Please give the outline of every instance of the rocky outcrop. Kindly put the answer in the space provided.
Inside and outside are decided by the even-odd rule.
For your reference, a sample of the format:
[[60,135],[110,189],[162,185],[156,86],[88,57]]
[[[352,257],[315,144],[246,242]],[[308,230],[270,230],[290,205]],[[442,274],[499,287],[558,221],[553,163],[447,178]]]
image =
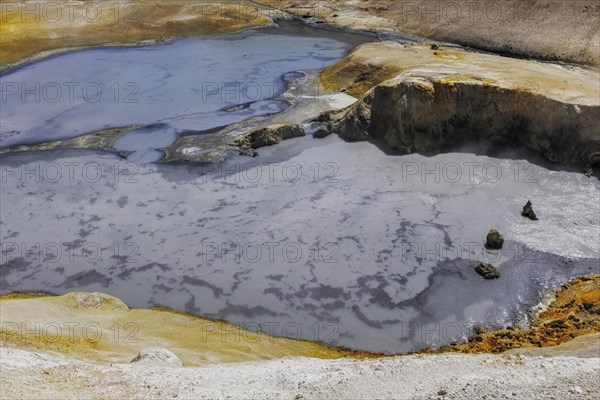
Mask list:
[[403,153],[440,151],[445,148],[471,142],[484,142],[526,147],[539,153],[550,161],[565,164],[593,165],[600,162],[600,92],[598,72],[497,56],[443,48],[434,51],[428,46],[418,45],[414,46],[386,42],[360,46],[349,58],[324,74],[326,85],[340,89],[355,88],[356,77],[372,68],[381,69],[381,63],[388,71],[393,67],[398,75],[374,87],[335,124],[334,131],[347,140],[379,139],[392,148]]
[[332,133],[332,124],[327,124],[329,125],[318,128],[313,134],[313,137],[319,139],[320,139],[324,138],[328,136]]
[[538,220],[537,216],[534,210],[533,211],[533,206],[531,201],[527,201],[525,205],[522,210],[522,216],[524,216],[530,219],[531,220]]
[[489,249],[501,249],[504,243],[504,238],[502,234],[496,229],[492,228],[488,233],[486,239],[486,248]]
[[170,350],[158,347],[143,348],[138,355],[130,362],[135,363],[140,363],[161,364],[176,367],[180,367],[183,365],[180,359],[172,352]]
[[243,150],[250,149],[256,149],[277,144],[284,140],[297,137],[304,136],[305,132],[300,126],[296,125],[277,124],[264,127],[235,139],[233,143],[238,146]]
[[349,112],[343,116],[340,120],[333,125],[333,130],[342,138],[349,141],[358,141],[367,140],[370,136],[372,116],[372,102],[374,97],[373,93],[368,93],[362,100],[356,103],[349,108]]
[[477,273],[485,279],[491,280],[492,279],[496,279],[500,278],[500,274],[496,268],[491,264],[483,262],[482,261],[475,269]]

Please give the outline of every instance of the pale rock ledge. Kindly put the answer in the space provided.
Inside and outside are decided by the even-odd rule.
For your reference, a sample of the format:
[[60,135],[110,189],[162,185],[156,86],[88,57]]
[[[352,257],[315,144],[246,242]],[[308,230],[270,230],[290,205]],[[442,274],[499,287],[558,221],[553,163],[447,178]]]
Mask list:
[[528,147],[551,161],[564,164],[591,165],[600,163],[600,74],[595,69],[531,61],[468,51],[463,49],[418,45],[404,45],[393,42],[381,42],[361,46],[345,59],[324,71],[322,81],[326,87],[359,95],[366,91],[360,101],[342,112],[330,116],[335,122],[333,130],[346,140],[378,139],[395,149],[405,153],[439,151],[446,147],[476,142],[485,142]]

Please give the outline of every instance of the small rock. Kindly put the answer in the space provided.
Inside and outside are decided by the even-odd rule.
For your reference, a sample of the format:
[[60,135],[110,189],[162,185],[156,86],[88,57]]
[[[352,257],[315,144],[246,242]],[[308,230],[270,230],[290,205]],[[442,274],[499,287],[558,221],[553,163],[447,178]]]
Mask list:
[[239,155],[253,157],[258,157],[259,154],[255,150],[248,148],[244,149],[242,149],[239,151]]
[[504,241],[503,235],[496,229],[493,228],[488,232],[486,240],[486,248],[491,249],[501,249],[503,245]]
[[333,125],[330,123],[325,126],[321,126],[313,133],[313,137],[321,139],[326,137],[333,133]]
[[522,213],[523,216],[527,217],[532,220],[538,220],[537,216],[532,207],[532,203],[529,200],[523,208]]
[[69,305],[74,308],[81,309],[85,309],[114,310],[130,310],[121,300],[109,295],[101,293],[73,292],[65,296],[73,301],[69,301]]
[[327,122],[331,122],[332,120],[332,118],[331,111],[325,111],[327,112],[323,112],[316,117],[310,122],[322,122],[320,123]]
[[432,50],[439,50],[439,46],[436,44],[432,44],[431,47]]
[[446,396],[444,395],[448,394],[447,390],[443,389],[440,389],[437,394],[440,396]]
[[496,268],[492,265],[488,263],[482,262],[475,269],[477,273],[481,276],[486,279],[495,279],[500,278],[500,274]]
[[163,348],[157,347],[150,347],[141,350],[137,357],[130,362],[141,362],[162,363],[177,367],[181,367],[182,363],[180,359],[171,351]]
[[573,394],[580,394],[580,395],[584,393],[583,389],[579,386],[575,386],[575,387],[570,388],[569,392]]
[[248,149],[257,149],[262,147],[274,145],[280,143],[281,141],[306,135],[304,131],[299,125],[291,125],[279,124],[267,126],[237,138],[232,143],[243,150]]
[[331,133],[328,129],[324,128],[319,128],[318,130],[313,133],[313,137],[316,138],[321,139],[326,137],[330,135]]

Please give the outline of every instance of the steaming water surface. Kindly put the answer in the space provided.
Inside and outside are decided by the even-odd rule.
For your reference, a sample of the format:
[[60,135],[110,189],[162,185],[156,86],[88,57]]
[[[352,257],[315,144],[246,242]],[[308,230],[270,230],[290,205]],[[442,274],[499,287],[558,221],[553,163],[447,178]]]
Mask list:
[[[333,136],[324,139],[298,138],[261,151],[259,159],[233,158],[213,168],[201,165],[140,165],[128,163],[112,154],[76,150],[6,155],[2,159],[0,292],[45,290],[60,294],[76,290],[105,292],[119,297],[132,307],[159,305],[237,323],[251,329],[374,351],[399,352],[465,339],[474,325],[499,326],[526,319],[528,307],[539,301],[542,291],[566,282],[570,277],[598,271],[599,181],[575,173],[555,171],[521,160],[508,160],[457,152],[433,157],[387,155],[370,143],[346,143]],[[74,53],[35,64],[3,77],[3,81],[34,82],[41,79],[100,81],[104,84],[140,80],[140,103],[123,104],[110,101],[43,104],[8,102],[2,109],[2,144],[6,146],[65,138],[109,126],[158,123],[155,127],[136,130],[118,140],[116,146],[141,163],[156,159],[158,150],[175,140],[180,129],[205,129],[242,120],[248,116],[280,110],[284,106],[264,96],[250,105],[223,111],[242,102],[201,101],[202,82],[233,79],[277,81],[282,74],[299,69],[319,68],[345,52],[349,45],[330,39],[256,35],[226,41],[220,38],[186,40],[163,46],[128,49],[107,49]],[[490,227],[500,228],[507,240],[503,252],[487,252],[482,245]],[[481,279],[473,269],[481,259],[494,262],[503,276],[494,282]],[[521,206],[530,198],[541,220],[533,222],[520,216]]]

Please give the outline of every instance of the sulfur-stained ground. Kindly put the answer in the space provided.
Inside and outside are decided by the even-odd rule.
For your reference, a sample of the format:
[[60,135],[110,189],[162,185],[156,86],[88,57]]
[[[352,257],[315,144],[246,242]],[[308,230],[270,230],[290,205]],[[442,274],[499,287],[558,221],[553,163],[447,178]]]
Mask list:
[[[373,358],[379,355],[328,347],[319,343],[275,337],[246,330],[224,322],[210,320],[161,309],[130,309],[118,299],[106,295],[75,292],[57,298],[41,293],[5,295],[0,301],[0,339],[4,347],[28,348],[59,353],[70,357],[100,362],[126,363],[132,360],[141,349],[148,347],[164,347],[174,352],[186,366],[198,366],[217,363],[266,360],[292,356],[314,357],[328,359],[348,357],[357,358]],[[560,345],[559,352],[575,352],[581,347],[589,348],[597,345],[600,338],[600,274],[576,279],[562,287],[547,308],[537,314],[534,325],[528,329],[510,328],[497,330],[478,329],[468,342],[447,346],[435,351],[426,349],[420,352],[502,353],[509,350],[545,348]],[[576,338],[588,338],[577,342],[568,343]]]
[[55,1],[51,2],[39,0],[0,0],[0,70],[35,56],[41,56],[65,49],[117,44],[135,44],[145,41],[163,40],[169,38],[232,32],[266,24],[271,20],[252,3],[245,1],[166,0],[157,1],[135,0],[124,0],[92,2]]
[[[579,336],[600,333],[600,275],[596,275],[576,279],[565,285],[557,292],[555,300],[544,310],[537,315],[535,325],[529,329],[510,328],[498,330],[491,330],[479,329],[469,342],[453,345],[442,349],[442,351],[457,351],[471,353],[480,353],[484,352],[498,353],[517,348],[533,348],[555,346],[569,341]],[[596,334],[594,343],[598,344],[600,336]]]

